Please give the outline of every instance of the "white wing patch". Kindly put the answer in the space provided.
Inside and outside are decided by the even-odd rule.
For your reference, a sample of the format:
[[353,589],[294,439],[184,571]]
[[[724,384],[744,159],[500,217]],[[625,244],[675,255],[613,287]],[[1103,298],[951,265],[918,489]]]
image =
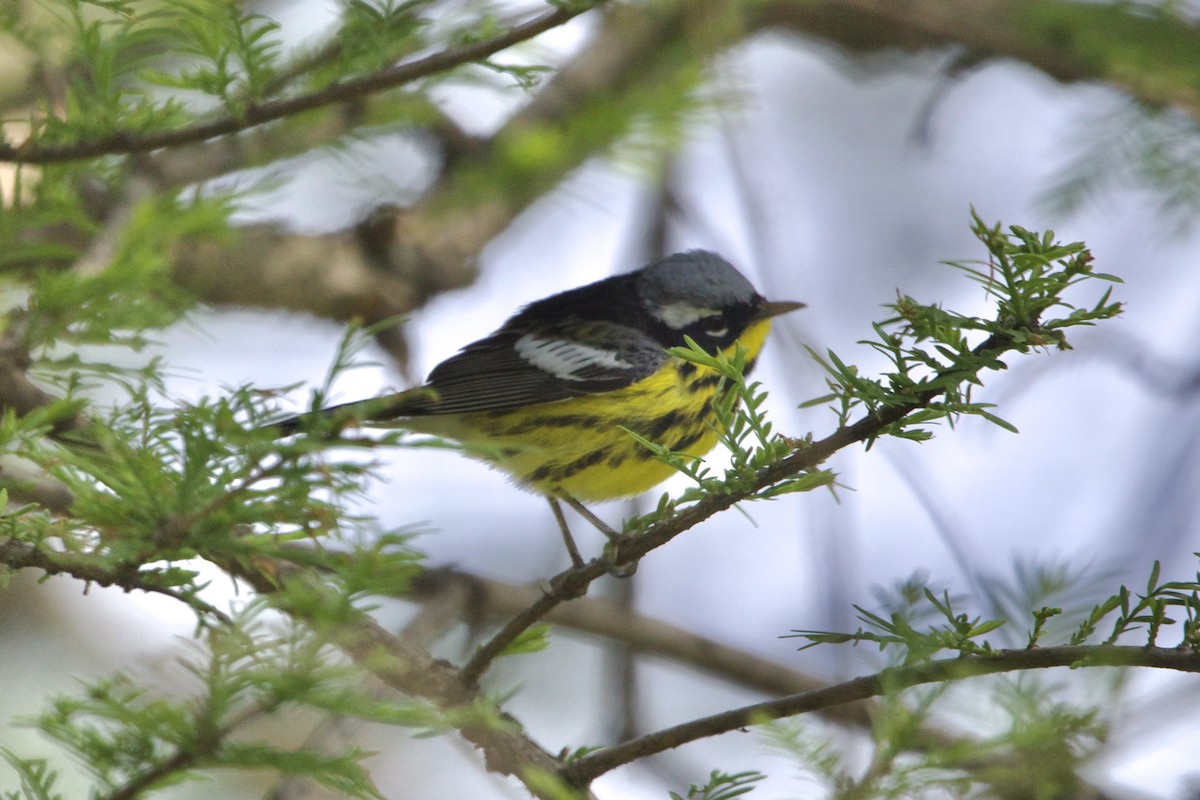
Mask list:
[[560,339],[543,339],[527,333],[516,341],[514,349],[518,356],[534,366],[562,380],[581,381],[595,378],[594,368],[613,370],[630,370],[634,366],[612,351]]

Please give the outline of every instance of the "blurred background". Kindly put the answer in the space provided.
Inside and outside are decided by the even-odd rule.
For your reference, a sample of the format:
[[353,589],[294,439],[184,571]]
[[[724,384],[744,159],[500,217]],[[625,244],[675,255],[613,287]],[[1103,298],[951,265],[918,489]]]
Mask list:
[[[1140,588],[1156,559],[1167,579],[1186,580],[1196,573],[1200,362],[1194,356],[1200,294],[1196,110],[1172,65],[1200,60],[1200,35],[1183,3],[919,2],[623,4],[586,13],[481,65],[329,112],[290,131],[250,131],[232,155],[219,140],[154,154],[104,212],[115,214],[139,192],[231,193],[238,238],[179,251],[174,273],[203,303],[155,338],[171,374],[165,402],[185,404],[241,384],[292,388],[281,405],[300,409],[327,370],[348,319],[405,318],[368,356],[377,366],[352,371],[335,386],[339,401],[410,385],[461,346],[491,331],[521,304],[692,247],[722,252],[770,298],[805,300],[807,309],[778,320],[756,376],[769,389],[772,420],[787,435],[825,437],[836,424],[829,410],[796,406],[825,392],[823,375],[803,348],[833,352],[872,375],[886,366],[862,341],[899,293],[968,313],[988,313],[982,290],[942,262],[986,257],[969,230],[970,214],[1088,242],[1100,271],[1119,275],[1126,314],[1099,330],[1075,330],[1072,351],[1014,357],[975,394],[1021,431],[1017,436],[974,417],[922,444],[892,440],[837,455],[838,490],[786,497],[710,520],[649,557],[630,580],[600,587],[640,612],[829,681],[864,673],[883,663],[864,647],[798,651],[793,629],[854,630],[854,604],[878,610],[897,585],[917,575],[981,615],[1006,615],[1045,605],[1088,607],[1123,583]],[[193,617],[169,602],[20,573],[0,592],[0,709],[5,720],[41,710],[45,693],[120,668],[169,683]],[[546,502],[513,488],[502,475],[447,451],[390,452],[363,505],[383,529],[412,528],[430,563],[516,584],[537,584],[567,564]],[[651,730],[760,698],[753,690],[564,630],[545,652],[500,665],[494,685],[519,689],[508,705],[549,751]],[[1085,675],[1044,676],[1067,699],[1104,690],[1109,733],[1083,772],[1109,798],[1200,797],[1199,682],[1179,674]],[[829,789],[794,768],[763,736],[750,732],[703,742],[607,776],[595,786],[600,798],[662,797],[719,769],[773,772],[754,797],[824,797]],[[521,797],[521,791],[478,769],[475,754],[453,736],[415,740],[387,728],[349,734],[377,755],[369,761],[387,797]],[[309,1],[240,4],[276,22],[287,55],[320,52],[346,18],[342,3]],[[484,8],[468,1],[412,4],[433,31],[471,24]],[[21,94],[0,95],[11,112],[45,90],[68,62],[45,50]],[[946,726],[976,732],[999,722],[976,697]],[[0,731],[5,746],[52,755],[48,744],[9,722]],[[1118,52],[1143,35],[1161,61],[1126,70]],[[225,797],[258,796],[273,784],[237,778],[218,783]],[[652,507],[653,498],[597,508],[610,523]],[[524,20],[545,7],[504,3],[486,9],[499,20]],[[438,646],[454,659],[471,643],[461,630]],[[598,552],[601,537],[575,521],[582,549]],[[395,625],[413,612],[397,601],[379,613]],[[830,731],[856,760],[854,734]],[[1022,645],[1026,622],[1015,623],[1010,644]],[[218,581],[210,592],[230,598],[233,587]],[[39,13],[15,2],[12,19]]]

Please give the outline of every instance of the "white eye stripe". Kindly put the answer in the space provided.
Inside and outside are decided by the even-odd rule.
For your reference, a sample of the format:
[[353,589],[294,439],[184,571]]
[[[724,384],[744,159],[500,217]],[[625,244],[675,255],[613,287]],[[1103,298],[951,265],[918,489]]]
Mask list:
[[666,304],[655,309],[653,313],[664,323],[669,327],[676,330],[680,330],[689,326],[700,320],[707,318],[720,318],[721,312],[717,309],[697,307],[684,302],[675,302]]
[[560,379],[575,381],[586,380],[593,376],[580,374],[592,368],[623,370],[631,369],[633,365],[621,359],[612,351],[560,339],[543,339],[527,333],[515,343],[514,349],[517,355],[534,366]]

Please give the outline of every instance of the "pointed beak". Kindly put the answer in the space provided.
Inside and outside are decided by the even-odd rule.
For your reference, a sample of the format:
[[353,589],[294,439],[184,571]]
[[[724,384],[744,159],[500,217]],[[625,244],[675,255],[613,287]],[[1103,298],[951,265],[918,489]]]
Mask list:
[[793,301],[765,301],[762,305],[758,315],[759,319],[765,319],[783,314],[806,307],[806,303]]

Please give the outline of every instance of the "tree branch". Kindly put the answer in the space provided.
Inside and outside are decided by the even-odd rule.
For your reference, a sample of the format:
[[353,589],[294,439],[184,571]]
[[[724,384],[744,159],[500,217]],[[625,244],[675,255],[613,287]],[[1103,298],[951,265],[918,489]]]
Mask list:
[[[533,782],[535,775],[553,775],[561,764],[527,736],[517,721],[480,696],[450,663],[436,659],[417,643],[423,634],[397,637],[382,628],[369,615],[344,602],[344,598],[307,571],[287,562],[261,558],[241,560],[224,558],[218,566],[272,600],[277,608],[307,625],[341,649],[384,684],[407,695],[428,700],[444,711],[463,710],[468,721],[457,726],[462,736],[484,753],[487,769]],[[185,603],[201,614],[231,625],[230,617],[196,597],[154,583],[134,567],[125,571],[67,554],[50,553],[27,542],[0,540],[0,563],[15,569],[34,568],[51,575],[66,574],[88,583],[162,594]],[[543,784],[529,786],[535,796],[554,800],[562,794],[548,794]],[[173,769],[173,762],[163,762],[162,769]],[[332,612],[338,616],[334,621],[327,618]],[[160,774],[157,766],[150,776]]]
[[[485,58],[561,25],[594,6],[581,3],[568,3],[479,42],[446,49],[413,61],[393,66],[368,75],[334,83],[311,93],[249,105],[238,114],[227,114],[218,118],[173,130],[152,132],[122,131],[94,139],[58,145],[40,145],[30,140],[19,147],[0,142],[0,161],[40,164],[64,162],[110,155],[132,154],[197,142],[240,131],[317,108],[351,101]],[[598,4],[606,0],[594,0]]]
[[[602,598],[584,597],[555,608],[545,615],[546,622],[631,645],[635,650],[673,660],[734,684],[770,695],[792,694],[824,687],[827,683],[813,676],[660,620],[633,612],[617,603]],[[535,603],[543,593],[537,586],[519,586],[450,569],[423,572],[404,596],[425,604],[449,594],[455,594],[461,610],[457,618],[484,619],[516,613]],[[864,729],[871,724],[868,709],[853,705],[831,710],[830,720]]]
[[694,741],[771,720],[864,700],[915,686],[1007,672],[1064,667],[1151,667],[1200,674],[1200,654],[1190,650],[1153,647],[1106,645],[1079,645],[1002,651],[986,656],[960,656],[912,666],[889,668],[877,673],[825,688],[748,706],[693,720],[583,757],[563,767],[559,774],[572,785],[583,786],[616,767]]
[[49,575],[68,575],[89,584],[95,584],[105,587],[117,586],[127,592],[138,590],[148,593],[164,595],[187,605],[202,618],[216,619],[227,625],[233,625],[231,618],[223,612],[194,595],[161,585],[150,579],[135,567],[123,570],[114,570],[111,566],[99,564],[86,558],[60,553],[50,552],[31,543],[11,540],[0,541],[0,563],[12,569],[38,569]]
[[1169,14],[1148,14],[1121,3],[1080,3],[1067,0],[911,0],[824,0],[810,3],[774,2],[762,6],[759,26],[786,28],[820,38],[856,53],[901,49],[911,51],[943,47],[967,47],[972,58],[1005,58],[1023,62],[1064,83],[1104,81],[1124,91],[1142,103],[1152,106],[1175,106],[1200,119],[1200,71],[1195,60],[1196,30],[1188,21]]
[[50,476],[32,462],[11,454],[0,455],[0,488],[7,491],[11,500],[23,503],[35,503],[45,509],[59,513],[66,513],[74,501],[74,495],[64,483]]
[[[397,636],[413,645],[426,649],[444,636],[448,630],[460,621],[464,603],[461,595],[466,587],[461,583],[456,586],[445,586],[446,591],[422,605],[418,613],[404,627]],[[353,743],[353,734],[367,724],[358,717],[326,714],[313,724],[302,746],[303,750],[320,752],[331,756],[346,751]],[[272,800],[333,800],[344,796],[323,787],[311,777],[302,775],[284,775],[263,796]],[[396,691],[377,679],[369,678],[362,681],[361,690],[371,697],[384,701]]]
[[537,779],[556,774],[561,762],[526,735],[518,721],[478,694],[474,687],[462,679],[461,672],[448,662],[433,657],[429,652],[408,639],[392,635],[367,614],[345,602],[345,598],[304,570],[288,563],[262,560],[255,564],[230,561],[219,566],[271,600],[278,609],[310,626],[318,635],[324,636],[382,682],[407,695],[427,700],[444,711],[464,711],[466,721],[455,724],[460,734],[483,752],[488,770],[520,778],[535,797],[557,800],[563,795]]
[[160,787],[174,776],[203,764],[217,754],[228,739],[243,726],[261,716],[263,712],[262,708],[255,706],[243,710],[218,728],[206,731],[189,742],[189,746],[176,749],[174,753],[154,761],[151,766],[135,774],[124,784],[117,787],[110,793],[97,796],[98,800],[137,800],[156,787]]

